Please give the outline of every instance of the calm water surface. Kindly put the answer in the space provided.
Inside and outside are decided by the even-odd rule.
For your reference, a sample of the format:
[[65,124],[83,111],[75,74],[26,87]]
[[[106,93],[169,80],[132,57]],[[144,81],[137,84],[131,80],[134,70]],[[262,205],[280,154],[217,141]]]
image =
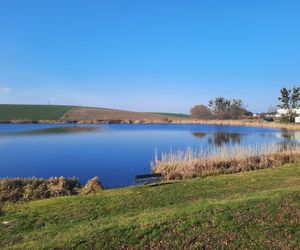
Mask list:
[[138,174],[144,174],[152,172],[150,164],[154,157],[155,148],[158,152],[173,150],[184,149],[188,147],[199,148],[220,147],[226,145],[254,145],[264,143],[279,142],[297,139],[297,132],[290,132],[274,129],[247,127],[211,125],[22,125],[0,124],[0,177],[29,177],[76,176],[83,182],[95,176],[99,176],[104,186],[108,188],[132,185],[134,176]]

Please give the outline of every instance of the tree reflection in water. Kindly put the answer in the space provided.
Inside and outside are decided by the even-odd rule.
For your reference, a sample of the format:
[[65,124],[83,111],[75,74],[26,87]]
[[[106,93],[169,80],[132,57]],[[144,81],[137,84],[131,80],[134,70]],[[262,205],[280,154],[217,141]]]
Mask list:
[[207,137],[208,139],[208,143],[215,146],[220,147],[229,144],[235,145],[236,144],[240,144],[241,142],[241,140],[242,134],[238,133],[230,133],[218,132],[211,134],[209,134],[201,132],[192,132],[193,136],[200,138],[203,138]]

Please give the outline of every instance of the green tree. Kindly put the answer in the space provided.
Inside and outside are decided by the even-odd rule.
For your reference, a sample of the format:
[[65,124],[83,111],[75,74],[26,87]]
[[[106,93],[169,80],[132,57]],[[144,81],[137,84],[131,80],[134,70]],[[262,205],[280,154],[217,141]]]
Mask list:
[[300,87],[295,86],[291,89],[283,88],[280,90],[280,97],[278,98],[281,103],[277,106],[279,107],[286,110],[286,114],[283,115],[282,118],[283,121],[292,122],[294,122],[296,115],[295,109],[299,108],[300,96]]
[[290,109],[290,104],[291,96],[290,98],[291,92],[291,91],[286,88],[282,88],[280,91],[281,96],[277,99],[282,103],[277,106],[283,109]]
[[242,100],[240,99],[232,99],[234,100],[227,99],[223,97],[217,97],[216,99],[210,100],[208,105],[212,110],[215,116],[220,119],[238,119],[238,118],[246,113],[246,109],[244,104]]
[[300,87],[298,87],[294,86],[291,90],[290,104],[292,109],[296,109],[299,108],[300,94]]

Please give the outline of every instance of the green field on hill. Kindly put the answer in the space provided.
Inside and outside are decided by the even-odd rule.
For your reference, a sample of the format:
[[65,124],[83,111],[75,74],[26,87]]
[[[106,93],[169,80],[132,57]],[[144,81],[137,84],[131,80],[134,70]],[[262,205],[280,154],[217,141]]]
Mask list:
[[[156,186],[143,186],[106,190],[87,196],[73,196],[3,205],[0,214],[0,249],[9,249],[223,249],[300,249],[300,163],[296,163],[277,168],[268,169],[244,173],[217,176],[166,183]],[[2,221],[12,221],[12,226],[4,226]]]
[[74,107],[72,106],[47,105],[7,105],[1,104],[0,107],[0,121],[23,120],[31,120],[29,121],[38,120],[58,120],[67,112]]
[[[51,105],[16,105],[0,104],[0,121],[24,120],[28,121],[45,120],[59,120],[69,111],[73,108],[75,108],[75,106]],[[190,118],[189,115],[173,113],[149,113],[154,114],[165,115],[166,117],[183,118]],[[117,110],[101,108],[93,108],[107,111],[107,110],[118,111],[122,112],[122,110]],[[127,110],[123,112],[128,112]],[[127,118],[130,119],[130,116]]]
[[188,119],[192,117],[191,116],[186,114],[178,113],[163,113],[157,112],[153,112],[151,113],[156,114],[168,116],[178,118],[184,118]]

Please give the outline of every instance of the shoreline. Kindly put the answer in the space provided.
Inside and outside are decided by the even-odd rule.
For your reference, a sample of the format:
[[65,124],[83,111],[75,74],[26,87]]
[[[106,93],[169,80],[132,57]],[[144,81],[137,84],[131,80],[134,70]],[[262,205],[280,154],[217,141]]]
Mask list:
[[0,121],[0,124],[182,124],[186,124],[213,125],[236,126],[263,127],[264,128],[284,129],[291,130],[300,130],[300,124],[294,124],[275,122],[264,122],[256,120],[199,120],[185,119],[163,120],[132,120],[110,119],[105,119],[101,120],[96,120],[18,120],[4,121]]

